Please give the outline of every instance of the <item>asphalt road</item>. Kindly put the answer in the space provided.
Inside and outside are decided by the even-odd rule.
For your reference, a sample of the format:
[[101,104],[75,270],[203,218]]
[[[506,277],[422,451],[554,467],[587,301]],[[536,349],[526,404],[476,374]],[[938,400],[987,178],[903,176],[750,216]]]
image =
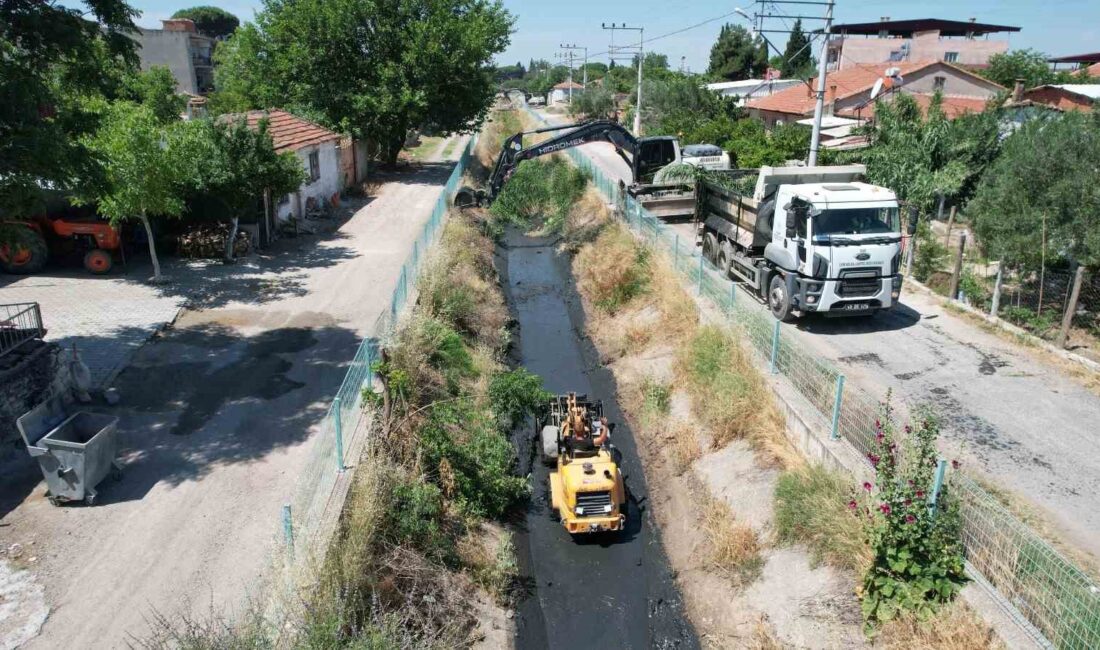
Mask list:
[[522,472],[531,474],[534,496],[518,536],[521,565],[529,580],[530,594],[517,611],[517,647],[526,650],[569,648],[698,648],[698,641],[683,613],[683,605],[656,528],[646,513],[646,485],[633,437],[617,405],[614,378],[599,363],[596,351],[584,336],[584,318],[566,258],[557,255],[552,240],[529,237],[513,230],[507,236],[500,258],[506,292],[519,328],[514,349],[520,363],[543,378],[546,388],[555,394],[574,390],[603,400],[607,417],[617,424],[613,442],[623,453],[622,467],[631,497],[627,515],[627,529],[622,534],[573,540],[550,514],[547,468],[536,459],[533,425],[516,432]]
[[[1100,398],[1033,353],[985,331],[941,308],[936,300],[917,290],[903,288],[901,303],[894,311],[868,319],[833,319],[815,316],[784,325],[784,333],[844,370],[849,387],[854,384],[880,397],[890,388],[904,403],[930,403],[942,414],[945,452],[952,454],[1039,507],[1066,540],[1100,560],[1100,424]],[[629,168],[608,144],[596,143],[583,146],[583,150],[612,178],[629,179]],[[675,224],[684,242],[695,237],[690,224]],[[763,310],[764,306],[750,299],[741,302]],[[565,121],[559,116],[547,116],[554,121]]]

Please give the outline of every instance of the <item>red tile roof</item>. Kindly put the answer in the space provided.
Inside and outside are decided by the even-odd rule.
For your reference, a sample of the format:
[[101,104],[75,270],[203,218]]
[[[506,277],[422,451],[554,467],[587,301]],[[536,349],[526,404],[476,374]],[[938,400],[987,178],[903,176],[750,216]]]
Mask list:
[[1095,77],[1100,78],[1100,63],[1096,63],[1086,68],[1086,74],[1090,77]]
[[[902,77],[936,63],[936,61],[899,63],[895,66],[891,64],[856,64],[850,65],[839,71],[827,73],[825,86],[827,90],[826,99],[830,101],[842,100],[870,89],[878,79],[882,78],[887,67],[899,67]],[[748,108],[801,115],[812,113],[815,101],[811,88],[816,86],[816,82],[812,82],[809,89],[805,84],[791,87],[771,95],[751,100],[745,104]],[[832,86],[836,86],[835,97],[832,91]]]
[[552,89],[567,89],[571,88],[576,89],[583,89],[584,86],[575,82],[564,81],[557,84]]
[[[254,110],[243,114],[247,121],[248,126],[255,129],[263,118],[268,118],[268,133],[272,138],[276,152],[293,151],[309,146],[340,139],[340,135],[314,123],[281,110]],[[225,115],[225,119],[239,119],[242,114]]]
[[[988,100],[983,98],[948,96],[942,96],[942,109],[948,119],[954,119],[967,113],[981,113],[985,108]],[[865,119],[874,118],[875,103],[871,102],[864,106],[858,111],[854,108],[838,112],[837,115],[845,117],[859,117]],[[926,115],[933,96],[925,93],[906,93],[915,100],[924,115]]]

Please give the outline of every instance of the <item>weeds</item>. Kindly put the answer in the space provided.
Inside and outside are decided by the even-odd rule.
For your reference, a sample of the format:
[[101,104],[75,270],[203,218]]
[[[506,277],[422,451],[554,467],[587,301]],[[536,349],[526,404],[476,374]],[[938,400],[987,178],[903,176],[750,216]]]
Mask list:
[[607,314],[615,314],[636,298],[646,293],[650,285],[650,252],[648,248],[638,245],[628,233],[620,227],[604,229],[593,244],[581,250],[576,259],[579,282],[584,285],[594,304]]
[[886,650],[1002,650],[1004,646],[997,637],[995,631],[983,620],[961,602],[957,602],[945,608],[932,620],[922,621],[911,615],[904,616],[886,625],[882,629],[878,644]]
[[527,160],[519,164],[492,204],[489,212],[494,218],[490,225],[493,234],[499,235],[505,225],[509,223],[525,227],[542,218],[546,231],[557,231],[563,226],[573,204],[584,193],[588,180],[587,174],[561,159]]
[[552,394],[544,390],[541,378],[523,368],[519,368],[509,372],[500,373],[493,377],[488,388],[488,395],[492,409],[496,415],[501,426],[510,429],[516,427],[525,416],[543,407]]
[[814,562],[821,562],[860,573],[870,565],[871,554],[861,523],[848,506],[852,493],[850,478],[819,465],[814,465],[783,473],[778,479],[775,489],[775,522],[777,538],[781,543],[802,543],[807,544]]
[[682,474],[697,460],[702,456],[702,448],[695,432],[695,427],[687,423],[681,422],[674,431],[668,432],[669,446],[673,463],[677,474]]
[[737,521],[730,507],[723,501],[708,495],[702,522],[709,548],[709,564],[727,573],[741,584],[751,582],[763,567],[763,560],[760,555],[761,545],[757,536],[750,526]]

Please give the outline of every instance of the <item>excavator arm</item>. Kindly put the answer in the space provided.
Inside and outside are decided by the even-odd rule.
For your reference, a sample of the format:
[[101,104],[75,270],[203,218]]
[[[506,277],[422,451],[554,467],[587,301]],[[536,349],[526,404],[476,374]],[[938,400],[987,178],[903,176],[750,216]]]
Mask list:
[[[608,142],[614,146],[617,154],[634,170],[640,141],[626,129],[617,123],[609,120],[597,120],[584,123],[554,126],[518,133],[512,136],[506,141],[494,167],[487,190],[475,198],[477,203],[484,201],[491,202],[500,191],[503,185],[510,177],[520,162],[592,142]],[[523,148],[523,139],[525,135],[565,131],[533,146]]]

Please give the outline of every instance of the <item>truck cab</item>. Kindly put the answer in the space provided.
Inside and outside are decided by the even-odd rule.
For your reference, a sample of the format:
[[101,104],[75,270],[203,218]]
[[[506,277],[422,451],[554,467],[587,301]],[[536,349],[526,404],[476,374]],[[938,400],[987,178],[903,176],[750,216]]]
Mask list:
[[776,193],[771,243],[766,246],[765,257],[776,267],[766,295],[773,313],[784,316],[790,311],[865,314],[893,307],[899,298],[902,279],[899,271],[901,248],[900,214],[896,195],[887,189],[856,181],[782,185]]

